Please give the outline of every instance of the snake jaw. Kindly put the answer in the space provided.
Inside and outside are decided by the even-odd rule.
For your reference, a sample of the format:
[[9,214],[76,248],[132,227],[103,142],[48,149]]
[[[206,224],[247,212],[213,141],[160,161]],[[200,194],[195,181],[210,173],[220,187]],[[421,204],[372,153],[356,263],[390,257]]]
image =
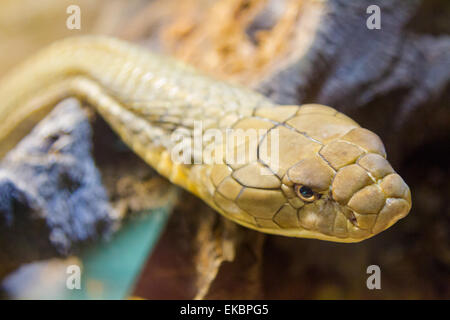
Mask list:
[[372,236],[388,228],[400,219],[407,215],[411,207],[411,196],[410,189],[403,180],[392,168],[386,160],[378,154],[368,153],[363,156],[354,164],[349,165],[337,171],[331,187],[332,191],[332,198],[338,203],[352,212],[353,217],[354,226],[362,230],[367,230]]

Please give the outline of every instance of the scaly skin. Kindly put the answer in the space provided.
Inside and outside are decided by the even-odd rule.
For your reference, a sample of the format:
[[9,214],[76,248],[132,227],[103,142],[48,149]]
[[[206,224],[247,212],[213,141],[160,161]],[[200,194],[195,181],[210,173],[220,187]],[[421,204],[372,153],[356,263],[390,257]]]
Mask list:
[[[161,174],[199,197],[224,216],[238,223],[261,232],[342,242],[356,242],[370,237],[384,230],[409,213],[411,206],[410,189],[387,162],[384,147],[377,135],[361,127],[351,119],[332,108],[320,105],[277,106],[259,94],[238,86],[224,83],[202,75],[193,69],[173,60],[151,54],[136,46],[112,38],[87,36],[60,41],[37,54],[0,81],[0,155],[4,155],[44,117],[59,100],[71,96],[76,96],[95,108],[130,147]],[[224,163],[205,163],[206,145],[199,149],[204,151],[194,164],[184,164],[172,161],[176,146],[171,135],[181,131],[188,135],[193,133],[195,121],[201,121],[203,128],[223,133],[228,129],[264,129],[258,135],[257,145],[245,142],[245,160],[237,164],[223,156]],[[301,185],[310,188],[314,194],[311,198],[304,198],[299,192]],[[214,151],[215,155],[232,145],[226,139]],[[268,156],[273,149],[278,141],[278,162]]]

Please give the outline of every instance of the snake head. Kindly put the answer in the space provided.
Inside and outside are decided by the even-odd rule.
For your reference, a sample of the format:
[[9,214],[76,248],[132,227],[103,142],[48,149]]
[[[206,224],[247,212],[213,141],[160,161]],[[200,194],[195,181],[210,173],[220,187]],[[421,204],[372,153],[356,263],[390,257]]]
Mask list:
[[[387,160],[384,145],[378,136],[369,130],[362,128],[353,120],[332,108],[320,105],[305,105],[301,106],[283,106],[275,108],[260,108],[253,117],[247,118],[237,123],[234,127],[243,128],[268,128],[267,134],[262,137],[254,152],[250,146],[248,153],[257,152],[256,159],[240,166],[227,163],[214,166],[210,172],[211,186],[212,206],[226,216],[243,225],[263,232],[288,236],[311,238],[340,242],[357,242],[368,238],[388,228],[400,219],[407,215],[411,207],[411,196],[409,188],[403,180],[393,169]],[[275,162],[269,154],[276,148],[279,158]],[[272,137],[276,133],[278,147],[274,147]]]
[[295,196],[302,200],[303,206],[299,208],[298,214],[299,224],[317,238],[328,240],[355,242],[368,238],[390,227],[397,221],[407,215],[411,207],[411,196],[409,188],[400,176],[393,169],[387,160],[384,146],[377,135],[363,128],[354,128],[343,136],[324,145],[316,155],[302,160],[288,170],[283,181],[287,196],[294,196],[290,189],[294,190]]

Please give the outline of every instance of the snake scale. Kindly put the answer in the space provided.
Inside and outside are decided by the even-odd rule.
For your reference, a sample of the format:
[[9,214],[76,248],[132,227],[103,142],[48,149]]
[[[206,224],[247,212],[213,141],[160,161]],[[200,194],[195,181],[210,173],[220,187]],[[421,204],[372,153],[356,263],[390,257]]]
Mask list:
[[[5,155],[40,120],[63,98],[74,96],[94,107],[130,148],[170,181],[190,191],[226,217],[244,226],[267,233],[342,242],[357,242],[383,231],[408,214],[411,207],[410,189],[387,161],[385,149],[379,137],[343,114],[330,107],[316,104],[297,106],[276,105],[262,95],[242,87],[213,79],[180,62],[150,53],[138,46],[113,38],[97,36],[82,36],[59,41],[42,50],[2,78],[0,85],[0,154]],[[254,129],[258,131],[256,146],[244,139],[245,160],[240,162],[230,161],[224,156],[222,163],[194,162],[190,164],[173,160],[173,134],[181,129],[187,136],[194,131],[196,122],[202,124],[203,130],[214,129],[219,132]],[[266,154],[276,147],[279,156],[276,162]],[[212,155],[229,147],[226,141],[213,150]],[[278,140],[271,139],[275,132]]]

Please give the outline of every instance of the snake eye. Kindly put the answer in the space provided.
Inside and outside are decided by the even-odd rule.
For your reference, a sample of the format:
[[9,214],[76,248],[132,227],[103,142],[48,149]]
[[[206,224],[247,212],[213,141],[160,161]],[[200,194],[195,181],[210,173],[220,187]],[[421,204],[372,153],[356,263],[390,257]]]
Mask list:
[[298,197],[304,201],[309,202],[311,202],[315,200],[316,199],[316,195],[309,187],[301,185],[296,184],[295,187],[295,191]]

